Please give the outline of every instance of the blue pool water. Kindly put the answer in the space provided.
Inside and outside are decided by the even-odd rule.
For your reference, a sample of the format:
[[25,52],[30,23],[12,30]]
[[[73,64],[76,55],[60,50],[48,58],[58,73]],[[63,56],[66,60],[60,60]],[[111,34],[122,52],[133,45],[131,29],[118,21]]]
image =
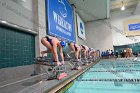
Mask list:
[[110,59],[102,60],[87,71],[82,75],[80,76],[75,80],[74,79],[74,84],[65,92],[68,93],[140,93],[140,62],[139,60],[140,58],[133,58],[131,59]]

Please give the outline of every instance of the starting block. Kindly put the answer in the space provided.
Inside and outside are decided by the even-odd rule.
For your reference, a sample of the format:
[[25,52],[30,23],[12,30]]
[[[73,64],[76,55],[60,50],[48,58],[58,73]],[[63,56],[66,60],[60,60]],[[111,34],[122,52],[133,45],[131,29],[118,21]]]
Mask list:
[[[67,76],[66,69],[64,65],[59,66],[58,67],[56,62],[52,62],[54,61],[50,58],[42,57],[38,57],[34,59],[35,64],[38,64],[43,65],[45,66],[41,66],[43,70],[47,73],[47,80],[58,79],[59,80]],[[42,67],[47,66],[48,66],[48,69],[47,70]]]

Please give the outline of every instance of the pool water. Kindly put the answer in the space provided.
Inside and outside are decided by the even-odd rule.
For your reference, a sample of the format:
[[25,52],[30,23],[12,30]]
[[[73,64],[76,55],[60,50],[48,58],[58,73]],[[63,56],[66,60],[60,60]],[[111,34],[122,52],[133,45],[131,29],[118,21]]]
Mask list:
[[75,80],[74,79],[74,84],[65,92],[68,93],[140,93],[140,58],[133,58],[129,59],[110,59],[102,60],[96,64],[91,68],[83,74],[80,76]]

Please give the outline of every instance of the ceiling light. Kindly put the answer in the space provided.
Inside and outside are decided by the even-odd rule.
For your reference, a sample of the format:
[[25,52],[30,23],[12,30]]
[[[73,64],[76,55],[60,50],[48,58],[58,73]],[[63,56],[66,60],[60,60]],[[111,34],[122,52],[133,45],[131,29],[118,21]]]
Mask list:
[[18,27],[17,25],[13,25],[13,26]]
[[123,5],[121,8],[122,11],[126,9],[125,8]]
[[0,21],[3,23],[8,23],[5,21]]
[[125,10],[124,2],[122,0],[122,5],[121,9],[122,11]]
[[26,2],[26,0],[21,0],[24,2]]
[[33,31],[30,29],[28,29],[28,31]]

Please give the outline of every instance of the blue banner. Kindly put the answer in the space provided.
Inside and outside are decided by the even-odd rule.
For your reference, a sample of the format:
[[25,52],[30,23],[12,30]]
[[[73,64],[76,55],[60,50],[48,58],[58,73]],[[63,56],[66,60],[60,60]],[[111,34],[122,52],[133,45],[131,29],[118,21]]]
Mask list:
[[77,15],[77,19],[78,31],[78,36],[84,40],[86,40],[85,31],[85,27],[84,23],[81,18],[80,18],[78,14]]
[[135,23],[137,24],[131,24],[127,25],[129,26],[129,31],[133,31],[138,30],[139,32],[140,28],[140,23]]
[[75,42],[75,38],[74,23],[73,9],[70,4],[69,4],[67,0],[46,0],[49,1],[45,3],[48,3],[45,5],[48,5],[47,12],[48,10],[48,34],[54,36],[58,37],[59,38],[65,39],[66,40]]

